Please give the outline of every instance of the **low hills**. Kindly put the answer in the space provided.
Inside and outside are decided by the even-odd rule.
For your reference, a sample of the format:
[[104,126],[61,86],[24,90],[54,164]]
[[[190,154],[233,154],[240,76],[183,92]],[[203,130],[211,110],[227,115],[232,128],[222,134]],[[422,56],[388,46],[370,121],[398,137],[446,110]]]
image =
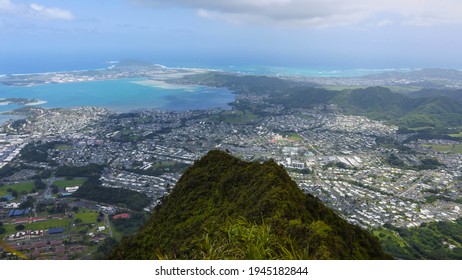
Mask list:
[[448,128],[462,125],[462,104],[448,96],[433,96],[411,97],[398,93],[392,92],[390,89],[382,87],[371,87],[362,89],[335,91],[316,88],[305,87],[300,89],[288,89],[286,95],[274,95],[271,100],[276,104],[281,104],[290,108],[310,108],[317,105],[330,104],[336,104],[341,111],[348,114],[363,115],[373,119],[388,121],[401,127],[416,130],[424,128],[435,130],[443,130]]
[[[357,115],[363,115],[376,120],[383,120],[396,125],[403,129],[428,134],[447,133],[448,128],[455,129],[462,128],[462,99],[461,90],[426,89],[406,94],[396,93],[385,87],[370,87],[359,89],[331,90],[302,84],[274,77],[254,76],[243,76],[219,73],[210,73],[202,75],[190,76],[185,78],[185,82],[227,87],[239,94],[246,95],[258,95],[262,97],[264,108],[268,105],[282,106],[286,108],[310,108],[321,105],[335,104],[342,113]],[[234,104],[238,109],[251,110],[259,108],[258,104],[254,104],[243,98],[238,104]]]
[[124,239],[110,254],[111,259],[385,259],[390,258],[383,251],[377,239],[361,228],[347,223],[315,197],[303,193],[291,179],[283,168],[272,161],[261,163],[243,161],[224,152],[211,151],[186,171],[172,191],[153,212],[149,220],[134,236]]

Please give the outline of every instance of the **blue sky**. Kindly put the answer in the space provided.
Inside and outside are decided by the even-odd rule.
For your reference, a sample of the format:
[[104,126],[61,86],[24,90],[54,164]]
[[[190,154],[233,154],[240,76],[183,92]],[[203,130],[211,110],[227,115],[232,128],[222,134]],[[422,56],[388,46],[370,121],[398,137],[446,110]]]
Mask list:
[[0,0],[0,70],[18,63],[43,63],[52,58],[59,59],[63,64],[84,63],[94,60],[134,58],[176,66],[228,65],[259,64],[313,68],[362,68],[431,67],[462,68],[462,39],[459,34],[462,26],[462,1],[456,0],[235,0],[109,0],[88,1],[62,0],[58,1],[38,0]]

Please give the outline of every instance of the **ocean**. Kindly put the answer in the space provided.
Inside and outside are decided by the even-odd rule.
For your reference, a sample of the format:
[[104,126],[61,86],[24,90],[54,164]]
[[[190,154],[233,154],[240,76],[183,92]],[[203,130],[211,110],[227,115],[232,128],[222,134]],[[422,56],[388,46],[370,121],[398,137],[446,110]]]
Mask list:
[[253,75],[263,75],[279,77],[333,77],[338,78],[359,77],[374,74],[376,74],[393,71],[405,72],[410,71],[417,70],[417,68],[404,68],[382,69],[346,69],[324,68],[311,68],[291,67],[271,66],[261,65],[239,66],[230,65],[228,66],[216,66],[216,68],[225,72]]

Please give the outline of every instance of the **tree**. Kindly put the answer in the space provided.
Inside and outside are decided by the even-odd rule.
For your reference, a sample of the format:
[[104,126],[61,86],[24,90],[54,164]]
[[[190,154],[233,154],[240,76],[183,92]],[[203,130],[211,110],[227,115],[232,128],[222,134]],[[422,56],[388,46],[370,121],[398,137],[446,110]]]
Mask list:
[[52,185],[52,192],[53,194],[57,194],[59,192],[59,188],[55,185]]
[[24,209],[31,207],[32,207],[35,201],[34,197],[28,196],[26,200],[27,201],[22,202],[19,207],[19,208]]
[[16,226],[15,227],[16,230],[21,231],[25,229],[25,226],[22,224],[20,224]]
[[46,188],[46,184],[41,180],[37,179],[38,180],[34,180],[34,185],[36,189],[44,189]]

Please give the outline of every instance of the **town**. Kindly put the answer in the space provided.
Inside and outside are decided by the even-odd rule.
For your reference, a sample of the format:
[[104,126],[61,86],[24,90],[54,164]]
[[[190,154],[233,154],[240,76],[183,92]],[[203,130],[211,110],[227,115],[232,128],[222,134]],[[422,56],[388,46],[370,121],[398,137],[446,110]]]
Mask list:
[[[129,61],[115,64],[100,70],[2,76],[0,83],[9,86],[33,86],[50,83],[67,83],[140,77],[161,87],[180,85],[202,85],[210,87],[228,87],[236,96],[229,109],[217,109],[174,111],[147,109],[118,113],[99,107],[41,108],[38,100],[11,98],[2,100],[6,104],[17,104],[19,108],[7,114],[13,118],[2,125],[0,137],[0,259],[84,259],[103,258],[112,244],[135,232],[176,185],[187,168],[211,150],[219,148],[245,160],[260,162],[273,160],[283,167],[302,190],[317,197],[347,221],[370,231],[383,234],[383,229],[413,229],[429,223],[459,221],[462,215],[462,145],[458,139],[462,136],[420,138],[390,122],[369,118],[363,114],[348,113],[335,102],[315,103],[295,107],[287,97],[297,98],[296,87],[320,83],[327,87],[383,85],[395,87],[427,81],[429,76],[438,78],[441,71],[425,70],[410,72],[398,72],[354,78],[290,77],[284,80],[268,77],[249,77],[228,75],[196,69],[175,69]],[[440,80],[446,88],[459,87],[456,72],[454,78]],[[442,244],[450,250],[460,247],[459,243],[446,239]],[[252,83],[258,84],[261,88],[252,88]],[[382,90],[379,94],[393,94]]]
[[[427,222],[456,220],[461,217],[462,197],[462,154],[440,148],[456,146],[458,142],[446,140],[418,140],[405,142],[397,127],[361,116],[343,115],[333,106],[319,106],[312,109],[291,109],[276,115],[242,120],[242,112],[236,109],[225,111],[215,109],[179,112],[147,110],[134,113],[114,114],[105,109],[93,107],[81,107],[69,109],[51,109],[29,108],[27,118],[18,125],[6,124],[1,135],[2,185],[0,189],[0,219],[5,230],[2,239],[6,245],[3,250],[3,258],[15,257],[67,259],[84,258],[96,252],[98,243],[109,237],[120,237],[122,233],[113,226],[118,219],[130,219],[131,208],[117,203],[104,203],[73,197],[75,193],[89,177],[61,174],[60,167],[84,167],[94,165],[103,167],[98,177],[104,188],[123,189],[145,195],[150,201],[142,211],[147,213],[153,210],[174,186],[188,166],[212,149],[221,149],[247,160],[260,161],[272,159],[284,166],[301,189],[318,197],[345,219],[364,228],[375,228],[388,224],[398,227],[415,227]],[[430,158],[441,164],[434,168],[411,168]],[[400,145],[382,144],[383,139],[390,139]],[[405,166],[394,165],[389,158],[395,158]]]

